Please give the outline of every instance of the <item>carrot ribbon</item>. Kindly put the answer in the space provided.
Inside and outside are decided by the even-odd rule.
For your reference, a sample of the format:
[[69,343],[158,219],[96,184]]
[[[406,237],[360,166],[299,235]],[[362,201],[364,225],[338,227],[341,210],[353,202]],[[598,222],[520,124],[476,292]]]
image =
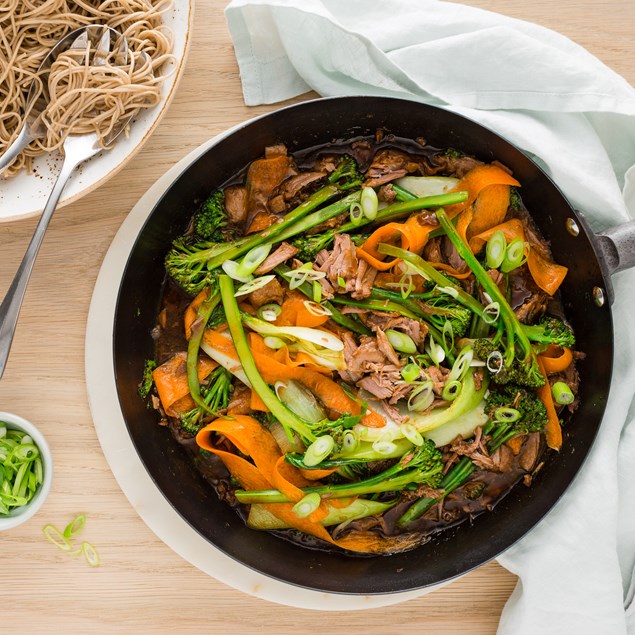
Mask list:
[[538,355],[537,362],[542,374],[545,379],[545,384],[536,389],[537,396],[545,406],[547,413],[547,423],[545,429],[545,435],[547,444],[551,449],[560,450],[562,443],[562,431],[558,415],[556,411],[551,391],[551,387],[548,380],[543,358]]

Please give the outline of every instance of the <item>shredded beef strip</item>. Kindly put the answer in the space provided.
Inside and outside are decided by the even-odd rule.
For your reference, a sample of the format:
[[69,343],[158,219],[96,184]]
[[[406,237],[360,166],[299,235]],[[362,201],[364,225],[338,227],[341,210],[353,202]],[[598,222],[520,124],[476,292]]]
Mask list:
[[269,272],[279,265],[296,255],[299,251],[297,248],[289,243],[282,242],[279,247],[264,260],[254,272],[255,275],[261,275]]
[[402,363],[399,357],[390,343],[384,331],[380,329],[376,329],[375,332],[378,348],[384,354],[391,364],[398,367],[402,365]]
[[351,295],[354,299],[361,300],[369,297],[372,291],[373,284],[378,273],[377,269],[368,264],[365,260],[358,260],[359,264],[357,274],[355,281],[355,288]]
[[273,303],[281,304],[284,298],[284,289],[276,277],[264,286],[252,292],[247,296],[250,303],[255,309],[257,309],[266,304]]
[[366,174],[367,179],[364,186],[375,188],[419,170],[419,164],[411,159],[411,157],[405,153],[394,149],[384,149],[377,152]]
[[[348,234],[336,234],[333,249],[328,254],[323,262],[318,266],[318,270],[325,272],[328,280],[336,293],[352,293],[355,289],[357,275],[359,263],[356,252],[356,248]],[[317,254],[321,261],[324,256],[324,250]],[[344,280],[344,286],[340,286],[340,280]],[[315,261],[318,262],[317,256]]]
[[239,185],[236,185],[225,188],[224,193],[224,205],[228,218],[230,224],[242,227],[247,217],[248,193],[246,187]]

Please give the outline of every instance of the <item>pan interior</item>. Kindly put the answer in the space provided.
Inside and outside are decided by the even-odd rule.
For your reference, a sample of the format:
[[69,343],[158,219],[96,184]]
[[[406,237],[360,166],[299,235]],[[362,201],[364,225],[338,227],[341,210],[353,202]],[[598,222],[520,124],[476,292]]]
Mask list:
[[[612,330],[610,309],[593,304],[592,288],[605,285],[590,238],[583,230],[576,238],[566,230],[566,219],[576,215],[564,197],[544,173],[520,151],[488,129],[448,111],[405,100],[374,97],[348,97],[307,102],[278,111],[248,123],[220,141],[189,166],[168,189],[149,216],[134,245],[121,282],[115,314],[113,349],[116,382],[121,409],[130,435],[143,464],[163,495],[191,526],[214,545],[244,565],[291,584],[322,591],[352,594],[380,594],[416,589],[444,582],[491,560],[530,530],[553,506],[578,472],[597,433],[608,394],[612,361]],[[173,239],[181,233],[199,200],[262,154],[265,147],[283,141],[290,152],[354,136],[373,135],[379,128],[404,138],[423,137],[438,148],[455,147],[486,162],[497,160],[510,167],[522,185],[522,197],[543,235],[551,241],[555,259],[570,269],[561,290],[564,307],[578,338],[578,348],[587,354],[578,366],[581,378],[581,406],[565,427],[563,448],[558,455],[549,453],[531,488],[517,486],[489,513],[480,515],[473,523],[447,530],[414,551],[390,556],[361,557],[306,549],[268,533],[248,530],[234,511],[222,502],[194,468],[184,450],[157,421],[156,413],[148,409],[136,393],[146,359],[153,358],[153,343],[150,333],[155,324],[164,278],[163,259]]]

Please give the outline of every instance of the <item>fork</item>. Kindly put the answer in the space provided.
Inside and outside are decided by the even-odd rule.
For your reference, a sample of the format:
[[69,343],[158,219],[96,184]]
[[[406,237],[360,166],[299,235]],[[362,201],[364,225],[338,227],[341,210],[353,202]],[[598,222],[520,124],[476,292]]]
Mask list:
[[[66,184],[77,165],[104,149],[100,144],[96,133],[80,135],[69,135],[63,143],[64,158],[61,170],[53,187],[32,238],[14,278],[0,307],[0,379],[5,370],[20,310],[32,269],[45,233]],[[95,64],[104,64],[109,52],[113,32],[126,44],[121,46],[116,55],[116,60],[121,55],[127,55],[127,45],[124,38],[108,27],[97,27],[103,30],[96,45],[91,40],[91,31],[94,27],[84,27],[68,48],[89,51],[95,45],[93,58]],[[110,146],[116,138],[128,125],[133,115],[118,123],[104,141],[106,146]],[[32,134],[28,131],[25,136]]]

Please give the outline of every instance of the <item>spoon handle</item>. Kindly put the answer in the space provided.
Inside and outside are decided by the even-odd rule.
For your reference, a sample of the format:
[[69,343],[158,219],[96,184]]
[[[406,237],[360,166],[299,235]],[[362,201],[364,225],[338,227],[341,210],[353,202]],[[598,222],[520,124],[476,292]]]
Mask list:
[[32,269],[41,244],[47,228],[62,192],[72,172],[77,164],[76,160],[65,160],[25,254],[13,280],[0,307],[0,379],[3,374],[6,366],[20,310]]
[[31,136],[27,125],[24,125],[19,134],[13,142],[0,157],[0,175],[4,170],[4,169],[10,165],[31,140]]

